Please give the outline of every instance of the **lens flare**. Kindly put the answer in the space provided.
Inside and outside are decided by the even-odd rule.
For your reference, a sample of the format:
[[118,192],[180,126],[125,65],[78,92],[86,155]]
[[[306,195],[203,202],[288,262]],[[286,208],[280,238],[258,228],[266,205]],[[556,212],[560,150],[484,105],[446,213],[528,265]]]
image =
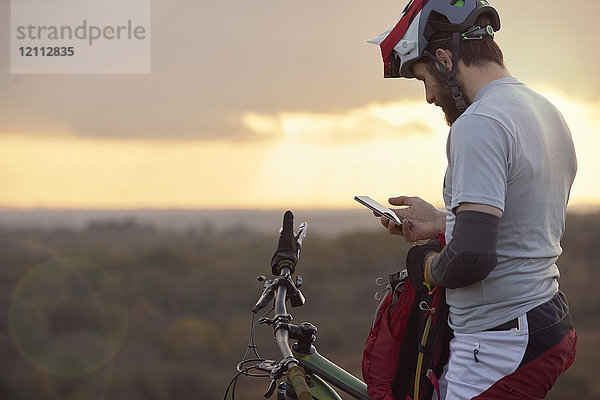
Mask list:
[[32,364],[43,371],[57,376],[72,377],[84,376],[99,369],[114,357],[123,341],[127,327],[127,317],[122,298],[122,293],[116,284],[104,270],[81,260],[67,259],[56,259],[37,266],[30,271],[14,290],[9,311],[9,323],[13,340],[23,356]]

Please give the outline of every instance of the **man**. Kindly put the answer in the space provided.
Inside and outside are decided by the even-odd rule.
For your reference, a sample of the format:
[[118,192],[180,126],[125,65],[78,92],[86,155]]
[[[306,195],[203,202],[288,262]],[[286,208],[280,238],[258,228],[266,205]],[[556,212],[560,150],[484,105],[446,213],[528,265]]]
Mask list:
[[[504,66],[502,52],[492,38],[501,25],[497,11],[485,0],[416,0],[409,3],[395,27],[370,42],[381,45],[386,77],[416,78],[424,83],[427,101],[441,107],[451,128],[447,142],[448,165],[444,180],[443,195],[446,212],[441,212],[420,198],[399,196],[389,200],[391,205],[408,207],[395,210],[403,222],[402,229],[382,217],[381,222],[391,233],[400,235],[410,242],[431,239],[426,243],[412,247],[407,258],[409,277],[415,287],[444,285],[450,310],[449,323],[455,335],[450,344],[450,357],[440,380],[442,399],[542,399],[555,381],[574,361],[576,338],[565,297],[558,289],[559,272],[555,263],[561,252],[560,242],[564,229],[567,202],[576,171],[576,159],[571,134],[560,113],[545,99],[511,76]],[[446,247],[442,249],[437,237],[439,232],[445,232]]]

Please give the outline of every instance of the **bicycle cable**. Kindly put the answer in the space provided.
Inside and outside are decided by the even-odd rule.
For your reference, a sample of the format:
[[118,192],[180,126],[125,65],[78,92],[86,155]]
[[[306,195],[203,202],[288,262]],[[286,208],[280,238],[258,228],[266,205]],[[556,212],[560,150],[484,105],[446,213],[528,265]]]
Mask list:
[[255,313],[252,313],[251,324],[250,332],[247,347],[246,345],[246,350],[243,357],[242,356],[242,361],[246,360],[246,356],[247,357],[250,350],[251,349],[252,349],[256,357],[256,358],[260,359],[261,358],[257,351],[257,348],[254,342],[254,332],[258,324],[258,321],[256,324],[254,323],[256,315]]
[[[251,373],[252,370],[265,371],[260,368],[261,364],[268,360],[262,358],[259,354],[254,339],[255,331],[261,320],[273,311],[275,307],[274,305],[267,311],[255,322],[256,317],[256,313],[252,313],[249,338],[245,353],[244,354],[241,361],[237,364],[236,368],[238,372],[230,381],[224,395],[224,400],[226,400],[231,388],[231,399],[235,400],[235,391],[238,379],[241,375],[252,377],[268,378],[271,375],[265,372],[261,373]],[[251,348],[257,358],[248,358]],[[251,362],[257,363],[244,368],[244,365]]]
[[230,381],[225,392],[224,399],[225,400],[226,400],[230,389],[231,389],[233,384],[232,396],[232,400],[235,399],[235,388],[237,383],[237,379],[248,371],[256,367],[254,366],[250,366],[237,373]]

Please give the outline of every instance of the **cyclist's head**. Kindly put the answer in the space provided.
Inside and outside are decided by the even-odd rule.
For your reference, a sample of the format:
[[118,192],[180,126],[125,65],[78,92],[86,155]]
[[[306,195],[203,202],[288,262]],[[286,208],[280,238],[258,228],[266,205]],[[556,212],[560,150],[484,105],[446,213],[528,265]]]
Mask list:
[[[422,57],[411,65],[411,71],[417,78],[421,78],[425,84],[429,102],[433,101],[443,109],[447,123],[451,126],[464,110],[460,110],[454,99],[453,93],[448,83],[448,71],[432,57]],[[504,64],[502,51],[490,35],[486,35],[480,40],[471,40],[463,41],[459,48],[458,59],[468,66],[483,67],[488,63],[494,63],[503,68]],[[436,57],[440,50],[452,51],[452,32],[439,32],[432,36],[425,50]],[[487,14],[483,14],[476,19],[475,26],[489,26],[491,22]],[[459,93],[465,93],[461,80],[457,77],[456,82]],[[463,98],[465,107],[469,107],[470,103],[468,98]],[[425,77],[432,81],[427,84]]]
[[[467,66],[483,66],[488,62],[493,62],[504,68],[504,63],[503,54],[500,48],[493,38],[493,31],[490,30],[491,33],[482,34],[480,39],[461,40],[458,52],[458,58]],[[439,32],[432,35],[425,49],[429,53],[435,55],[438,48],[452,51],[453,43],[453,32]],[[474,27],[492,27],[493,23],[490,18],[490,15],[486,13],[478,16],[474,23]],[[436,64],[430,57],[423,57],[418,61],[423,61],[430,65]]]
[[[450,88],[446,79],[446,75],[432,62],[416,62],[413,66],[413,71],[417,79],[421,80],[425,87],[426,99],[429,103],[433,103],[442,108],[447,123],[450,127],[454,122],[463,113],[458,108],[453,96],[452,90]],[[464,92],[464,87],[461,81],[457,79],[457,86],[460,92]],[[464,99],[467,107],[471,104],[468,99]]]
[[497,11],[485,0],[410,0],[394,28],[369,41],[371,43],[380,45],[384,62],[384,77],[396,77],[415,78],[411,67],[416,61],[426,58],[433,59],[435,52],[438,48],[448,49],[467,65],[481,65],[490,60],[503,65],[502,53],[493,39],[494,32],[500,30],[500,21]]

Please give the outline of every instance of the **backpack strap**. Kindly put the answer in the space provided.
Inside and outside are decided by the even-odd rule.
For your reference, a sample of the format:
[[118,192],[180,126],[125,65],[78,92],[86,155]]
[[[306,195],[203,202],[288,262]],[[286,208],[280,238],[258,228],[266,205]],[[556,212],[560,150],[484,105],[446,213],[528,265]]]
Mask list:
[[420,342],[418,354],[417,364],[415,372],[414,389],[414,393],[413,398],[418,400],[419,396],[420,380],[423,360],[426,350],[427,341],[429,334],[433,317],[437,310],[435,307],[430,307],[424,300],[419,304],[419,308],[424,311],[426,311],[427,320],[422,337]]
[[437,378],[433,370],[429,369],[428,370],[426,374],[427,378],[430,380],[434,387],[437,395],[438,400],[441,400],[441,397],[439,383]]

